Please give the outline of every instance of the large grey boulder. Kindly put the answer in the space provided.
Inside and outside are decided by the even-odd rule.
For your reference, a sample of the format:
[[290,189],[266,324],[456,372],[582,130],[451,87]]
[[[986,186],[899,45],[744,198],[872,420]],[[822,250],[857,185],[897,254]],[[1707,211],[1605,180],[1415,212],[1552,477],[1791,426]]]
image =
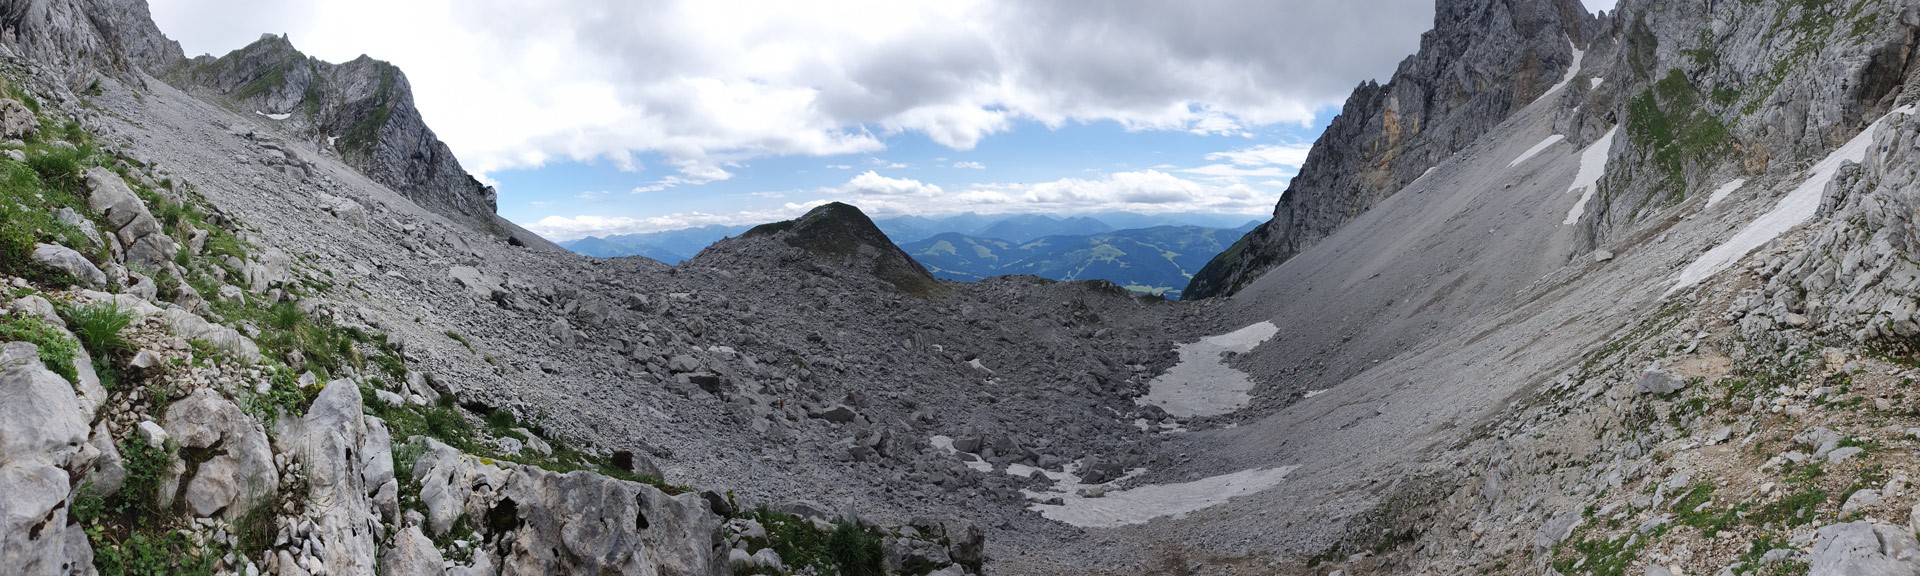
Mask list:
[[183,502],[187,511],[198,517],[221,517],[231,520],[238,519],[251,507],[272,497],[278,489],[278,478],[266,432],[262,424],[211,388],[202,388],[169,406],[162,425],[170,433],[182,455],[162,478],[161,504],[169,504],[184,482]]
[[412,441],[427,442],[428,449],[412,467],[422,486],[422,501],[428,505],[429,533],[437,533],[463,514],[490,537],[503,537],[508,552],[498,559],[503,574],[591,573],[596,574],[706,574],[724,570],[727,558],[720,528],[721,520],[697,493],[669,496],[654,487],[581,471],[564,474],[503,462],[483,461],[430,439],[418,438]]
[[393,476],[391,442],[383,421],[363,414],[361,390],[353,381],[341,379],[330,382],[321,391],[303,418],[283,424],[276,445],[278,452],[291,455],[307,474],[309,500],[327,505],[310,507],[306,519],[313,524],[313,538],[327,544],[316,555],[335,574],[372,574],[375,570],[379,542],[386,538],[381,528],[397,519],[397,483]]
[[39,243],[33,249],[32,258],[35,262],[67,273],[84,286],[97,289],[104,288],[107,283],[107,275],[81,254],[73,249],[58,245]]
[[1644,370],[1636,379],[1636,388],[1643,393],[1658,395],[1663,395],[1678,391],[1685,387],[1685,381],[1655,364]]
[[382,555],[380,576],[438,576],[445,573],[443,557],[432,541],[423,534],[418,525],[401,529],[395,536],[390,548]]
[[0,416],[0,564],[11,574],[66,574],[71,566],[91,566],[91,549],[84,533],[67,525],[71,477],[66,469],[84,451],[87,432],[86,422],[70,384],[41,365],[35,345],[21,342],[0,344]]
[[38,120],[34,113],[21,102],[10,98],[0,99],[0,139],[24,139],[37,133],[39,128]]
[[1868,520],[1824,526],[1816,534],[1813,550],[1811,555],[1809,576],[1909,576],[1920,575],[1920,543],[1913,534],[1900,527]]
[[143,201],[137,196],[119,175],[105,168],[95,167],[86,171],[85,178],[89,196],[89,207],[103,215],[119,244],[126,249],[126,260],[129,265],[137,264],[154,271],[171,269],[173,256],[179,247],[166,235]]
[[202,340],[241,361],[251,363],[260,361],[261,357],[258,345],[250,339],[231,328],[211,323],[197,315],[179,308],[167,308],[159,312],[163,321],[176,335],[192,340]]

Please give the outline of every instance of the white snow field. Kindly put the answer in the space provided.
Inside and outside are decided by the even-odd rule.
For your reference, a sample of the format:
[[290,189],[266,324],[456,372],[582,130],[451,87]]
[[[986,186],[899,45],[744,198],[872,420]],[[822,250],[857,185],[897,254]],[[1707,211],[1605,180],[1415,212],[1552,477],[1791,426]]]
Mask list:
[[1582,196],[1569,211],[1562,225],[1574,225],[1584,214],[1597,189],[1597,184],[1604,175],[1612,144],[1618,129],[1617,125],[1581,153],[1581,161],[1579,170],[1568,190],[1569,194],[1578,190]]
[[1196,342],[1178,345],[1181,361],[1153,380],[1148,395],[1135,399],[1137,403],[1159,406],[1169,414],[1179,418],[1225,414],[1240,409],[1251,401],[1250,392],[1254,384],[1247,375],[1226,365],[1223,355],[1229,352],[1245,353],[1277,334],[1279,328],[1269,321],[1254,324],[1227,334],[1204,338]]
[[1076,526],[1101,528],[1140,524],[1159,517],[1182,517],[1189,513],[1223,503],[1235,497],[1262,491],[1280,484],[1297,466],[1248,470],[1177,484],[1148,485],[1090,495],[1085,490],[1090,487],[1080,483],[1080,478],[1069,473],[1043,472],[1057,483],[1051,491],[1026,493],[1030,499],[1042,500],[1060,497],[1061,504],[1032,504],[1029,509],[1039,512],[1046,518]]
[[1531,148],[1522,153],[1521,155],[1509,163],[1508,168],[1515,167],[1524,162],[1536,156],[1551,146],[1564,140],[1565,136],[1561,134],[1553,134]]
[[1893,110],[1863,130],[1851,140],[1809,169],[1807,178],[1789,193],[1771,210],[1756,219],[1731,238],[1702,255],[1683,270],[1674,286],[1667,291],[1667,296],[1693,285],[1727,268],[1753,250],[1813,217],[1817,211],[1826,186],[1832,181],[1842,164],[1863,161],[1878,128],[1895,114],[1911,114],[1915,108],[1910,105]]
[[1719,203],[1746,184],[1746,179],[1735,179],[1724,184],[1713,192],[1705,205],[1710,208]]

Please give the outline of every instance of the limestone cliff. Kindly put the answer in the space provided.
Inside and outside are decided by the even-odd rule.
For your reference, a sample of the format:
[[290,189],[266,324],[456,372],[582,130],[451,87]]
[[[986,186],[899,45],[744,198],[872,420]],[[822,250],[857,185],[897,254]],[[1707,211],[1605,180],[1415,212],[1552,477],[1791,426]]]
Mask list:
[[1301,170],[1276,207],[1273,219],[1246,235],[1197,273],[1182,296],[1188,300],[1233,294],[1259,276],[1311,246],[1401,188],[1556,86],[1575,63],[1576,46],[1583,46],[1596,20],[1575,0],[1512,2],[1497,0],[1443,0],[1438,3],[1434,29],[1423,36],[1419,52],[1403,62],[1388,84],[1362,83],[1348,99],[1342,111],[1316,143]]

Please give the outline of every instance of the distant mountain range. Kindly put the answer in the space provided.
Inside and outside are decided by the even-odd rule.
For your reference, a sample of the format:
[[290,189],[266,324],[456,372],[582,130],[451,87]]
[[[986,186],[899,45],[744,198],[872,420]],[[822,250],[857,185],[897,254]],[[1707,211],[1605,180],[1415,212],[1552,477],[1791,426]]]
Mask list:
[[[971,281],[998,275],[1027,274],[1058,280],[1105,279],[1138,291],[1178,298],[1193,273],[1259,223],[1240,216],[1199,214],[1147,215],[1127,213],[1111,213],[1060,217],[1045,215],[990,216],[966,213],[936,218],[903,216],[873,220],[877,226],[895,243],[941,279]],[[641,256],[678,265],[721,239],[741,235],[751,227],[711,225],[670,231],[585,238],[558,243],[571,251],[593,257]]]
[[563,247],[583,255],[606,258],[632,256],[642,256],[670,264],[677,264],[690,258],[720,239],[739,235],[752,227],[740,226],[709,225],[700,227],[641,234],[614,235],[603,237],[590,237],[557,243]]
[[1019,242],[947,232],[901,246],[938,278],[973,282],[991,276],[1026,274],[1057,280],[1107,280],[1136,291],[1178,299],[1193,273],[1259,223],[1255,221],[1233,228],[1209,228],[1194,226],[1162,226],[1078,235],[1055,235]]

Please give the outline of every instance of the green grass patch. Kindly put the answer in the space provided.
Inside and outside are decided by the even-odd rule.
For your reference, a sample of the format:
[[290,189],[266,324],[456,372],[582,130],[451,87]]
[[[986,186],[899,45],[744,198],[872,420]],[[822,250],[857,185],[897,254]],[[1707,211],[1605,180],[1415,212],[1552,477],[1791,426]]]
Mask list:
[[77,373],[73,363],[79,352],[79,348],[76,342],[42,319],[34,316],[17,315],[0,324],[0,341],[22,341],[34,344],[38,349],[38,355],[45,367],[71,382],[77,380]]

